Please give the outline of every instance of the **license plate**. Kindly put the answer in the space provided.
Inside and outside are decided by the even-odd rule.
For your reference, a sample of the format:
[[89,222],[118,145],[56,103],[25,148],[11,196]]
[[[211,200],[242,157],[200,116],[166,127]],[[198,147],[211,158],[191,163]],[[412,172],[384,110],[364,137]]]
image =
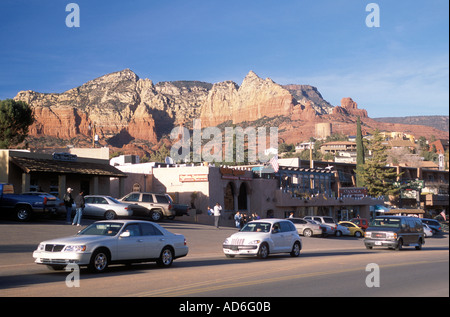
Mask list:
[[377,242],[376,240],[375,245],[382,245],[382,242],[378,241]]

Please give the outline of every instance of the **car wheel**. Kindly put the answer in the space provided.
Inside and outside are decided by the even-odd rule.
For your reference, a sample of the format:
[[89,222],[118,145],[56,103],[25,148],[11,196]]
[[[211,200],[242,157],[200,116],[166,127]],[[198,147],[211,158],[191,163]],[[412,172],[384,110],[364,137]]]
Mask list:
[[269,248],[267,244],[268,243],[262,243],[260,246],[259,250],[258,251],[258,255],[257,253],[258,258],[262,259],[266,259],[268,257],[269,253]]
[[20,206],[16,208],[16,210],[15,215],[17,220],[23,222],[29,221],[31,218],[31,216],[32,212],[30,208],[26,206]]
[[398,250],[402,250],[403,246],[403,242],[402,239],[400,239],[397,244],[396,248],[394,249]]
[[337,236],[335,237],[339,237],[342,236],[342,232],[338,230],[339,231],[336,231],[335,235]]
[[115,212],[111,210],[109,210],[105,212],[104,217],[107,220],[112,220],[116,218],[117,217]]
[[173,252],[171,248],[169,247],[165,247],[162,251],[160,256],[158,260],[157,259],[157,264],[161,267],[165,267],[163,268],[169,267],[172,265],[173,261]]
[[357,231],[355,233],[355,237],[360,238],[362,236],[361,232]]
[[100,249],[95,251],[91,258],[89,265],[89,270],[92,272],[97,273],[104,272],[107,268],[109,264],[109,253],[104,249]]
[[422,243],[423,245],[422,240],[423,239],[419,239],[417,247],[416,245],[415,248],[417,250],[421,250],[422,248]]
[[300,254],[301,249],[300,244],[299,242],[295,242],[293,246],[292,250],[290,254],[293,257],[298,257]]
[[312,231],[311,229],[306,229],[303,231],[303,235],[306,237],[311,237],[313,232]]
[[161,220],[162,216],[161,212],[155,210],[151,210],[153,211],[150,211],[150,217],[152,221],[157,222]]

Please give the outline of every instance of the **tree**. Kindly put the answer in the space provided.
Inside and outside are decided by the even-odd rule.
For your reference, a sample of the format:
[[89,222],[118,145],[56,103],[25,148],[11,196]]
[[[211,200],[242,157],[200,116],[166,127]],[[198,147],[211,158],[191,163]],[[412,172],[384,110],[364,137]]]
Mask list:
[[12,99],[7,99],[0,102],[0,148],[9,148],[19,144],[24,141],[28,134],[29,127],[35,120],[33,111],[29,105],[22,101],[16,101]]
[[357,148],[357,154],[356,171],[355,169],[356,177],[356,183],[357,187],[362,187],[364,186],[364,182],[361,176],[361,175],[363,171],[363,166],[365,163],[364,147],[363,142],[360,117],[358,115],[357,124],[356,146]]
[[396,196],[399,192],[399,188],[395,187],[394,184],[398,175],[396,169],[392,168],[386,167],[387,157],[388,157],[386,145],[383,144],[383,138],[377,129],[371,141],[369,142],[368,147],[372,153],[372,157],[367,159],[362,168],[359,175],[367,188],[368,194],[376,197],[390,195]]

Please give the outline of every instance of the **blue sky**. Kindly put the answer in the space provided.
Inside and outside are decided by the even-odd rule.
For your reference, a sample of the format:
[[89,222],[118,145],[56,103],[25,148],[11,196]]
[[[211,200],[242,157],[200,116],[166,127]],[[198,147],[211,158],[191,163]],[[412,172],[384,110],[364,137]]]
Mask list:
[[[262,78],[270,77],[279,84],[309,84],[317,87],[327,101],[336,107],[343,97],[350,97],[368,111],[370,117],[425,115],[449,115],[449,0],[408,1],[404,0],[320,0],[316,1],[282,0],[275,1],[263,0],[159,0],[107,1],[83,0],[0,0],[0,99],[12,98],[21,90],[32,90],[40,92],[63,92],[105,74],[129,68],[142,78],[150,78],[153,82],[179,80],[199,80],[213,83],[228,80],[241,84],[244,77],[251,69]],[[366,27],[366,5],[373,1],[380,7],[380,28]],[[71,1],[80,7],[80,28],[68,28],[65,23],[68,13],[64,10]]]

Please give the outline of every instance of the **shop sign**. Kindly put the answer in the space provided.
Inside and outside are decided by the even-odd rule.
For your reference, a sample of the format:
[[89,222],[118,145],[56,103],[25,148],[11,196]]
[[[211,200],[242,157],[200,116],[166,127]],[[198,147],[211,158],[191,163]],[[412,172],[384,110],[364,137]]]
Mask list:
[[222,179],[235,180],[244,180],[249,181],[253,179],[252,177],[244,176],[246,171],[245,170],[241,170],[229,168],[220,168],[220,172],[222,176]]
[[343,187],[339,189],[339,193],[340,197],[344,197],[361,198],[367,196],[367,188],[363,187]]
[[71,162],[76,162],[77,160],[77,155],[68,153],[53,153],[52,156],[53,160]]
[[208,174],[182,174],[180,175],[179,176],[179,181],[182,182],[207,182],[208,180]]

